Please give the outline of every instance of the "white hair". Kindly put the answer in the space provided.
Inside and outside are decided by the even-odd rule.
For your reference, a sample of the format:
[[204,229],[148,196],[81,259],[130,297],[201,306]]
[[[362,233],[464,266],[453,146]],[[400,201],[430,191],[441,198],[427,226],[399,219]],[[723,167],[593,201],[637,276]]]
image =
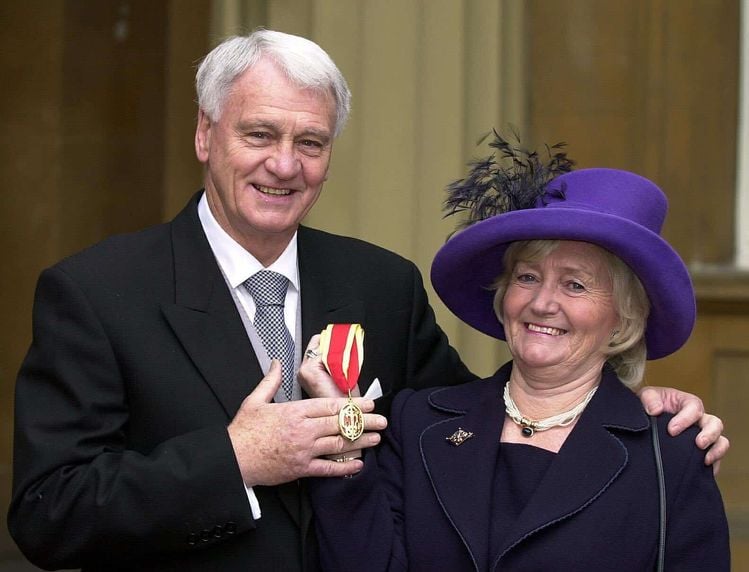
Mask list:
[[199,107],[214,121],[220,118],[223,103],[233,83],[238,77],[265,57],[272,59],[289,80],[300,88],[316,90],[334,98],[336,109],[334,137],[341,133],[349,115],[351,95],[344,77],[327,53],[315,43],[302,37],[265,29],[259,29],[247,36],[234,36],[225,40],[210,52],[201,62],[196,75],[196,88]]

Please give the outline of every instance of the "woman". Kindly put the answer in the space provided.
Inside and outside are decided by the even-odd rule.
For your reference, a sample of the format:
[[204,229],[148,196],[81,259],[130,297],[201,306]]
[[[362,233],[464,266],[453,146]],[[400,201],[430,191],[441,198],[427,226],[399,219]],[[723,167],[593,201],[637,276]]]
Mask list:
[[[451,238],[435,256],[431,278],[438,295],[459,318],[488,335],[507,341],[513,360],[491,377],[461,386],[399,393],[393,404],[389,428],[378,456],[365,452],[364,469],[352,479],[311,482],[324,570],[655,570],[659,556],[659,484],[650,421],[632,390],[642,381],[645,360],[671,355],[687,341],[695,320],[694,294],[687,270],[676,252],[659,236],[667,208],[665,196],[652,182],[630,172],[608,169],[570,170],[553,162],[543,177],[533,155],[516,171],[492,170],[489,184],[500,208],[487,210],[485,187],[468,202],[480,206],[478,220]],[[656,419],[665,479],[665,568],[672,570],[729,570],[728,525],[718,487],[693,442],[694,429],[672,439],[666,433],[667,415]],[[473,176],[451,187],[453,207],[464,208],[468,192],[488,181],[475,167]],[[314,379],[313,364],[306,364],[301,374]]]

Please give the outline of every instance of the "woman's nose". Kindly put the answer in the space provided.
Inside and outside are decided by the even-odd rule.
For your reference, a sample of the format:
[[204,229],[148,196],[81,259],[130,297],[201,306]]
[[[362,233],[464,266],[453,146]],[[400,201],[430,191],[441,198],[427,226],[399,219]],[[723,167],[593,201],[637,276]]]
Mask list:
[[533,310],[540,314],[553,314],[559,311],[558,292],[555,286],[551,284],[543,284],[536,292],[531,305]]

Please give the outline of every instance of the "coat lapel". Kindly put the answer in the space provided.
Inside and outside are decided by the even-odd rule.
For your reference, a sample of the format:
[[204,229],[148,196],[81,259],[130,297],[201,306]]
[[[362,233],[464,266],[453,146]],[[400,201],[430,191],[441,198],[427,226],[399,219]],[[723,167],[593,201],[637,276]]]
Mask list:
[[[501,404],[501,389],[506,379],[504,369],[491,378],[470,383],[462,386],[445,388],[430,395],[430,405],[454,416],[427,427],[422,433],[420,441],[423,461],[436,495],[446,515],[469,552],[476,568],[480,570],[486,569],[488,560],[491,503],[487,499],[491,492],[505,408]],[[473,436],[457,446],[447,439],[460,429],[472,432]]]
[[648,420],[641,407],[638,399],[610,373],[605,373],[599,388],[547,471],[534,494],[513,526],[511,535],[505,541],[494,562],[495,566],[507,552],[526,538],[548,526],[555,524],[583,510],[597,499],[623,471],[628,461],[628,452],[620,440],[607,429],[611,426],[621,430],[639,431],[647,429]]
[[[507,364],[492,377],[460,386],[438,390],[430,396],[430,405],[451,416],[426,428],[420,437],[423,461],[436,496],[446,515],[469,552],[477,569],[495,569],[505,554],[530,536],[583,510],[596,500],[616,479],[627,465],[628,453],[621,441],[608,430],[640,431],[648,429],[648,420],[636,396],[619,382],[611,372],[605,371],[600,387],[544,476],[538,488],[513,526],[512,531],[496,555],[488,555],[491,506],[489,499],[493,489],[492,479],[503,477],[495,475],[498,446],[505,415],[500,391],[509,377],[512,364]],[[459,428],[473,432],[473,436],[457,447],[445,440]]]
[[[312,336],[320,333],[329,323],[361,323],[365,328],[365,357],[367,340],[366,333],[365,308],[359,293],[352,289],[344,268],[339,265],[343,263],[343,258],[335,255],[335,246],[324,233],[304,227],[299,227],[297,237],[298,261],[300,278],[303,352]],[[309,530],[312,522],[313,514],[307,495],[303,495],[301,505],[301,527],[304,534]],[[360,379],[360,389],[363,393],[367,389],[362,385],[373,378],[368,374],[366,357]],[[287,504],[291,502],[285,495],[285,488],[279,492]]]
[[[367,354],[366,349],[367,344],[365,307],[361,299],[361,293],[353,289],[347,275],[347,269],[340,266],[343,262],[342,257],[335,256],[334,245],[327,243],[327,234],[300,226],[298,233],[298,255],[300,274],[300,284],[302,295],[302,333],[304,348],[312,336],[320,333],[329,323],[361,323],[365,330],[365,359],[360,378],[363,383],[371,381],[373,377],[368,370]],[[363,394],[367,387],[360,387]]]
[[[163,311],[173,330],[229,415],[233,417],[243,400],[264,376],[225,282],[202,230],[197,213],[198,193],[172,223],[175,273],[175,305],[164,305]],[[321,331],[329,323],[365,323],[364,306],[356,292],[352,291],[346,277],[345,270],[335,265],[338,260],[323,243],[321,233],[300,226],[298,237],[298,252],[302,298],[302,342],[305,346],[311,336]],[[372,380],[367,374],[366,359],[361,380]]]
[[[174,253],[175,304],[162,306],[163,312],[181,343],[225,410],[229,419],[233,418],[245,397],[252,391],[264,375],[225,281],[202,229],[197,213],[198,194],[172,222],[172,237]],[[289,482],[273,489],[289,514],[299,526],[303,520],[308,524],[311,517],[306,517],[300,502],[300,490],[297,482]]]
[[244,398],[248,395],[263,376],[262,371],[253,351],[245,330],[200,224],[197,213],[198,193],[172,223],[172,241],[174,253],[175,304],[163,304],[163,312],[179,340],[225,410],[230,419],[234,416]]

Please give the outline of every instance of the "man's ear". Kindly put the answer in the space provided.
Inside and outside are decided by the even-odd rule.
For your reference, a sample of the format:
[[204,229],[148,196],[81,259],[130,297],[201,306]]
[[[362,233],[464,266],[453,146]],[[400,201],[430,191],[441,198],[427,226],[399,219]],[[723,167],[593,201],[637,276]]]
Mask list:
[[206,113],[200,108],[198,115],[195,137],[195,144],[196,156],[201,163],[206,163],[208,160],[210,147],[210,143],[212,122]]

